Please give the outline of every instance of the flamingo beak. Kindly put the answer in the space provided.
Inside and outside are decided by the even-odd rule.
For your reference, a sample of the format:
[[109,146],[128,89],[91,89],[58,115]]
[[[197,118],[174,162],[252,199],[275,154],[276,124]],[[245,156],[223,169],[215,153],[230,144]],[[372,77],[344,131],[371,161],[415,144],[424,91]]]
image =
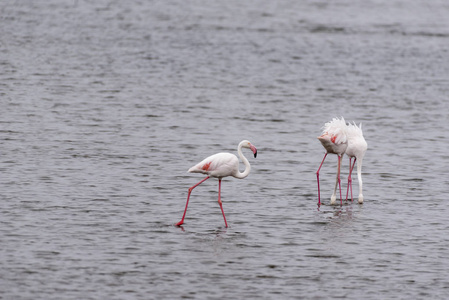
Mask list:
[[255,146],[251,144],[250,143],[250,148],[254,155],[254,158],[258,157],[257,156],[257,150]]

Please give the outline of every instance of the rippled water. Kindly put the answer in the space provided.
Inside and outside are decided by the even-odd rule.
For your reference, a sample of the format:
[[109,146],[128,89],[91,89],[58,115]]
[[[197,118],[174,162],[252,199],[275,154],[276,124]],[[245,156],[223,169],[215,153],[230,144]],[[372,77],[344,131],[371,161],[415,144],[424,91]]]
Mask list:
[[[446,299],[449,292],[449,257],[447,188],[449,93],[449,6],[446,1],[229,1],[211,3],[207,1],[18,1],[0,2],[0,290],[2,299],[321,299],[332,298],[365,299]],[[342,207],[326,205],[317,210],[316,172],[324,151],[317,139],[323,124],[335,115],[362,123],[369,147],[363,166],[365,204],[345,203]],[[236,152],[237,143],[246,138],[258,147],[258,158],[250,158],[252,172],[245,180],[225,179],[222,185],[222,197],[229,228],[225,228],[217,200],[217,180],[208,180],[193,191],[184,227],[173,226],[182,216],[188,188],[204,177],[187,173],[188,168],[210,154],[223,151]],[[323,203],[328,205],[335,177],[336,156],[329,156],[321,172]],[[343,176],[345,189],[348,163],[345,157]]]

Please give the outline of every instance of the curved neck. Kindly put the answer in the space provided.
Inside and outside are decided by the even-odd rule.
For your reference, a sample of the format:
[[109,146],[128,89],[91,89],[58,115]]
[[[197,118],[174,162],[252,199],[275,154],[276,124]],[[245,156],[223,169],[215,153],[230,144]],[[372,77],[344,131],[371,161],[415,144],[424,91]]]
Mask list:
[[244,172],[242,172],[238,171],[235,175],[234,177],[241,179],[242,179],[248,176],[250,172],[251,168],[249,162],[243,154],[242,151],[242,143],[240,143],[238,147],[238,154],[240,159],[241,159],[245,166],[245,168]]

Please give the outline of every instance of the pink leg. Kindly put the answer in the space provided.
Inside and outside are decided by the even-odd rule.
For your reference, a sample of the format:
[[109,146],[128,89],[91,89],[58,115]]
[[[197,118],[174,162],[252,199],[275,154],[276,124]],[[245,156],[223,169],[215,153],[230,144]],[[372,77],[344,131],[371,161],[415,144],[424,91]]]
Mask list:
[[351,178],[352,172],[356,162],[356,158],[354,158],[354,162],[351,166],[351,162],[352,158],[350,158],[349,168],[348,185],[347,190],[346,201],[348,198],[348,193],[350,188],[351,192],[351,201],[353,201],[352,184],[352,176]]
[[184,213],[181,221],[175,224],[177,226],[179,226],[183,224],[187,209],[189,201],[190,195],[193,189],[208,179],[209,179],[209,176],[199,182],[193,186],[189,188],[189,190],[186,205]]
[[219,179],[219,185],[218,198],[218,202],[220,206],[224,219],[226,229],[228,227],[224,212],[222,207],[221,194],[221,180],[223,179]]
[[[356,158],[354,158],[354,161],[352,167],[350,171],[351,177],[352,175],[352,173],[356,162]],[[351,184],[350,188],[351,192],[351,201],[353,201],[353,197],[352,184],[352,176],[351,179]]]
[[320,191],[319,176],[319,172],[321,168],[328,153],[326,152],[320,165],[319,168],[316,173],[317,177],[318,189],[318,199],[319,197],[318,206],[322,205],[321,204],[320,199]]
[[348,182],[347,191],[346,200],[345,200],[346,202],[348,198],[349,188],[350,185],[352,180],[351,177],[351,171],[350,173],[352,164],[352,159],[350,156],[349,160],[350,158],[349,163],[349,169]]
[[339,188],[340,196],[341,206],[342,204],[342,199],[341,186],[340,173],[341,167],[341,163],[342,157],[340,156],[338,156],[338,166],[337,175]]

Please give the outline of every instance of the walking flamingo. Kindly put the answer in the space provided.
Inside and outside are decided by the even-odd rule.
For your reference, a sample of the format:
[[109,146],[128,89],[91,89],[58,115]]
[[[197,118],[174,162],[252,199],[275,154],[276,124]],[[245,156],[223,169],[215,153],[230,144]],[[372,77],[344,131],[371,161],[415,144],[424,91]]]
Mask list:
[[[357,173],[358,177],[359,189],[358,203],[363,203],[362,182],[361,170],[362,168],[362,161],[367,149],[367,143],[363,136],[362,127],[362,123],[358,126],[354,123],[352,124],[348,124],[347,130],[348,144],[345,154],[346,153],[350,159],[349,164],[349,169],[348,184],[347,191],[346,200],[348,199],[349,187],[351,191],[351,199],[353,202],[352,189],[352,180],[351,176],[354,166],[357,160]],[[354,158],[354,163],[351,165],[352,158]]]
[[341,165],[341,160],[347,148],[348,144],[347,136],[346,134],[347,126],[343,117],[340,119],[334,118],[329,122],[325,123],[323,130],[322,135],[318,137],[319,140],[323,146],[325,148],[326,152],[320,165],[316,173],[317,177],[318,189],[318,206],[322,205],[321,204],[320,196],[319,173],[321,168],[327,155],[330,153],[337,154],[338,160],[336,182],[333,194],[331,197],[331,204],[334,204],[336,200],[336,193],[337,185],[339,186],[340,194],[340,201],[342,206],[341,185],[340,175]]
[[222,206],[221,195],[221,181],[223,177],[232,176],[236,178],[243,179],[249,175],[251,167],[247,159],[242,153],[242,148],[250,148],[256,158],[257,154],[257,148],[247,140],[242,140],[238,146],[238,155],[246,167],[243,173],[239,171],[239,160],[236,155],[229,153],[218,153],[208,157],[196,165],[190,168],[187,172],[196,173],[200,173],[207,174],[207,177],[196,184],[189,188],[187,200],[184,213],[181,220],[174,225],[179,226],[183,224],[187,209],[191,192],[196,187],[211,177],[218,178],[219,182],[218,189],[218,200],[223,216],[226,228],[228,227]]

